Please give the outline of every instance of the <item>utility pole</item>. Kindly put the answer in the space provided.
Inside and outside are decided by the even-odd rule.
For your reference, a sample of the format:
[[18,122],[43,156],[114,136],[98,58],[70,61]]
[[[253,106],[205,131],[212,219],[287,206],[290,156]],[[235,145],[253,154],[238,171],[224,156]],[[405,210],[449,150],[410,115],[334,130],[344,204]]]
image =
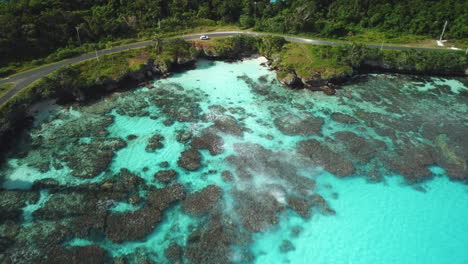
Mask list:
[[257,2],[254,2],[254,19],[256,19],[257,6]]
[[445,22],[442,33],[440,37],[440,40],[438,41],[442,41],[444,33],[445,33],[446,27],[448,23],[448,21],[445,21]]
[[158,20],[158,28],[161,29],[161,22],[159,17]]
[[81,45],[81,41],[79,33],[79,27],[77,26],[74,28],[76,29],[79,42],[80,46]]
[[96,58],[99,63],[99,60],[98,51],[96,50],[95,49],[96,53]]
[[380,49],[381,51],[383,48],[384,41],[382,41]]

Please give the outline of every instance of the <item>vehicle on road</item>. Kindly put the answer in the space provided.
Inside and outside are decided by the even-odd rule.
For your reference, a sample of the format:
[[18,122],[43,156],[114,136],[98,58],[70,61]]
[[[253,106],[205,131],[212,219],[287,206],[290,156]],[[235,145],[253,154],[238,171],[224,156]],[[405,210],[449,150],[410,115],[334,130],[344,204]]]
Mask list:
[[201,35],[203,36],[200,36],[200,40],[209,40],[209,36],[205,35]]

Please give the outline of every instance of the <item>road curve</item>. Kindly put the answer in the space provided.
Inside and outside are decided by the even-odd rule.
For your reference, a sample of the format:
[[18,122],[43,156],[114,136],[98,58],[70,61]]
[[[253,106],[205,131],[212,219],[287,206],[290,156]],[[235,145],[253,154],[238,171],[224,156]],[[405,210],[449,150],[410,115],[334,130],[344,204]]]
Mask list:
[[[0,99],[0,105],[4,103],[30,84],[43,77],[62,67],[97,57],[96,56],[96,52],[98,56],[126,50],[144,47],[153,44],[153,41],[147,41],[134,44],[131,44],[89,53],[73,58],[65,60],[46,66],[35,69],[22,73],[13,76],[2,80],[0,80],[0,84],[8,83],[10,82],[15,83],[16,87],[2,97]],[[226,37],[238,35],[263,36],[271,34],[252,32],[231,31],[227,32],[216,32],[187,35],[180,37],[187,40],[193,39],[197,39],[202,35],[207,35],[211,37]],[[342,43],[326,41],[316,40],[305,38],[286,36],[278,35],[283,37],[288,41],[320,45],[346,45]],[[415,49],[410,47],[394,46],[386,46],[366,45],[369,47],[375,47],[387,49]],[[441,49],[419,48],[417,49],[435,50],[439,50]]]

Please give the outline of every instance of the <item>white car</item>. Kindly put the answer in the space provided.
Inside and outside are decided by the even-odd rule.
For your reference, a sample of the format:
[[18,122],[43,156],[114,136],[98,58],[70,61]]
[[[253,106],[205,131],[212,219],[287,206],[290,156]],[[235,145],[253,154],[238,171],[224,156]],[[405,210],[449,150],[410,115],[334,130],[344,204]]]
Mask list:
[[200,36],[200,40],[209,40],[209,36],[205,35],[201,35],[203,36]]

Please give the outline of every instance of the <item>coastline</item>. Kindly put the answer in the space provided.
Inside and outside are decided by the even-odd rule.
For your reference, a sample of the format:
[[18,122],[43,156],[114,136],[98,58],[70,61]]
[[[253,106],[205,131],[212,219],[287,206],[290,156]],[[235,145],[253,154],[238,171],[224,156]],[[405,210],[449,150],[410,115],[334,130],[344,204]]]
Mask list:
[[[192,69],[197,59],[203,58],[212,60],[236,61],[256,55],[267,57],[268,61],[266,65],[272,70],[276,71],[278,80],[286,87],[293,89],[304,88],[314,91],[321,91],[328,95],[334,95],[339,86],[351,82],[356,75],[371,73],[396,73],[450,77],[467,76],[466,57],[460,59],[465,61],[465,66],[456,65],[451,68],[443,68],[444,65],[430,65],[431,60],[447,57],[447,62],[455,53],[442,52],[402,51],[386,51],[380,54],[378,50],[360,46],[326,47],[313,47],[321,52],[326,51],[333,57],[335,53],[343,53],[352,59],[346,58],[340,64],[341,70],[337,71],[334,64],[324,66],[335,70],[334,74],[326,74],[319,72],[315,72],[306,78],[297,73],[294,63],[289,64],[282,61],[281,54],[289,44],[281,37],[264,37],[239,36],[231,38],[220,39],[200,45],[195,41],[190,45],[186,45],[184,40],[177,40],[181,46],[177,47],[171,52],[156,53],[153,48],[143,48],[133,53],[129,51],[108,55],[113,60],[118,54],[125,59],[137,58],[139,64],[126,66],[126,70],[111,77],[107,76],[99,76],[93,79],[89,72],[83,72],[83,67],[93,65],[93,61],[87,61],[61,69],[31,85],[0,107],[0,145],[10,147],[19,133],[29,126],[33,120],[28,114],[28,108],[35,102],[46,99],[57,99],[58,104],[81,103],[87,103],[117,91],[127,90],[138,85],[147,85],[147,81],[157,78],[165,78],[176,72]],[[401,54],[407,57],[405,63],[389,59],[395,54]],[[423,61],[423,67],[414,63]],[[339,60],[335,57],[333,63]]]

